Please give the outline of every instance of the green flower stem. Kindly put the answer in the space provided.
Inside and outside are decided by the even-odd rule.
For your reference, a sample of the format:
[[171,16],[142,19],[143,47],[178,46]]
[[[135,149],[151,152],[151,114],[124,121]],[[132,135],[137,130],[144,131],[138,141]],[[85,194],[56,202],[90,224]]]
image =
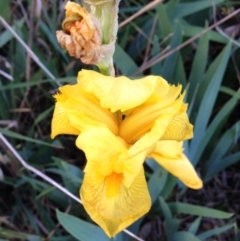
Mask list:
[[[116,38],[118,27],[118,14],[119,4],[120,0],[83,0],[83,4],[87,11],[95,17],[97,18],[100,24],[102,32],[102,44],[108,44],[115,40]],[[106,56],[106,58],[103,62],[98,64],[101,73],[105,75],[112,75],[114,74],[112,62],[112,53],[111,56]]]

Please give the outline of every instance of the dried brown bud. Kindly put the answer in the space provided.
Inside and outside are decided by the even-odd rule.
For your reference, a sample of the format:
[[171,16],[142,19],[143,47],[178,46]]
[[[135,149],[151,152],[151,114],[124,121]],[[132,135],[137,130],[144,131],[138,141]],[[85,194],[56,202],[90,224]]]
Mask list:
[[66,12],[66,16],[62,24],[63,31],[57,31],[56,33],[57,39],[60,44],[62,48],[67,50],[70,56],[72,56],[81,59],[82,62],[86,64],[97,64],[105,59],[104,58],[114,51],[114,42],[107,45],[101,45],[102,40],[101,33],[100,25],[98,24],[98,20],[88,13],[86,10],[76,3],[68,1],[65,7]]

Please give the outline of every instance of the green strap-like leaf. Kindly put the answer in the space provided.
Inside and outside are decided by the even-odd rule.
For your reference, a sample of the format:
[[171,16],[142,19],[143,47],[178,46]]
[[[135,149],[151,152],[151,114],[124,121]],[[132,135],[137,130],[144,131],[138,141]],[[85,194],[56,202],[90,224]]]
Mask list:
[[[212,8],[212,4],[211,1],[205,0],[202,0],[198,1],[186,2],[177,4],[173,12],[172,17],[173,19],[177,18],[181,18],[195,13],[207,8]],[[224,0],[214,0],[214,4],[218,4],[226,1]]]
[[205,149],[207,147],[213,136],[220,132],[222,127],[227,120],[229,116],[235,107],[238,102],[238,101],[240,98],[240,94],[239,92],[235,92],[234,96],[225,104],[214,118],[210,124],[205,132],[204,136],[198,146],[195,153],[191,153],[192,156],[194,156],[193,164],[197,164],[201,157],[201,156]]
[[208,34],[204,34],[199,40],[197,51],[194,58],[193,63],[188,81],[189,83],[189,87],[187,93],[187,97],[186,99],[189,104],[190,102],[190,107],[193,102],[194,92],[195,94],[198,86],[198,85],[203,78],[205,70],[207,64],[208,56],[208,49],[209,45]]
[[156,201],[164,187],[165,186],[168,175],[168,172],[161,167],[159,166],[156,170],[151,176],[148,182],[148,187],[152,202],[153,203]]
[[81,241],[95,241],[93,240],[102,241],[108,241],[110,240],[106,235],[101,228],[71,215],[61,212],[57,209],[57,217],[62,226],[74,237],[78,240]]
[[117,67],[122,73],[123,74],[127,76],[131,76],[133,74],[138,71],[138,67],[134,62],[130,56],[122,49],[122,47],[117,44],[116,44],[114,56],[114,63],[115,63]]
[[225,218],[229,218],[233,216],[233,214],[231,213],[225,212],[210,208],[194,205],[185,203],[177,202],[168,203],[168,204],[172,212],[178,213],[183,213],[187,214],[196,215],[203,217],[216,218],[222,219]]
[[222,233],[228,231],[226,230],[232,229],[235,225],[235,223],[231,223],[233,224],[228,224],[223,226],[223,227],[213,229],[205,232],[199,235],[198,236],[199,239],[201,240],[205,240],[210,237],[214,235],[218,235]]
[[173,235],[175,231],[173,219],[172,215],[167,203],[166,203],[162,197],[159,197],[160,205],[161,205],[161,209],[163,213],[165,220],[165,224],[167,237],[169,241],[172,240]]
[[195,219],[191,224],[188,230],[188,232],[193,233],[191,234],[196,234],[197,231],[200,225],[202,218],[203,217],[199,217]]
[[195,99],[195,104],[193,107],[196,114],[196,120],[194,124],[194,137],[191,142],[190,149],[190,154],[189,158],[194,161],[194,153],[198,148],[202,140],[213,109],[221,83],[228,61],[230,55],[231,49],[231,43],[229,43],[224,49],[221,53],[214,61],[209,68],[203,81],[202,82]]

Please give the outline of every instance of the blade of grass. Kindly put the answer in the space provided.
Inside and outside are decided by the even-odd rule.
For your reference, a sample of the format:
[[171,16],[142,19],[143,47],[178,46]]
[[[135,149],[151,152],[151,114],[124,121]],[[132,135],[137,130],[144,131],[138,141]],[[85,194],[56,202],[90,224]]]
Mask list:
[[225,225],[222,227],[213,229],[205,232],[198,235],[198,238],[201,240],[205,240],[214,235],[220,235],[222,233],[227,231],[228,230],[233,228],[235,224],[236,223],[232,223],[232,224]]
[[200,142],[198,147],[195,152],[196,153],[192,153],[191,156],[194,156],[194,163],[198,163],[205,149],[211,140],[213,136],[219,132],[224,124],[227,120],[229,116],[237,104],[240,98],[240,92],[235,92],[234,96],[224,105],[211,122],[207,129],[206,130],[204,135]]
[[229,218],[233,216],[233,214],[231,213],[225,212],[210,208],[185,203],[177,202],[170,202],[172,203],[168,203],[170,210],[174,213],[180,214],[183,213],[192,215],[196,215],[201,217],[205,217],[221,219]]
[[[194,93],[196,93],[197,87],[204,75],[205,69],[207,64],[208,56],[208,49],[209,45],[208,38],[208,33],[204,34],[206,35],[201,36],[197,47],[197,51],[194,58],[193,63],[188,81],[189,85],[186,99],[188,103],[192,103],[193,99]],[[192,107],[188,108],[191,109],[191,108]]]
[[[173,12],[172,17],[173,19],[178,18],[182,18],[200,11],[207,8],[211,8],[212,6],[210,1],[208,0],[200,0],[202,1],[198,1],[182,3],[177,4]],[[226,0],[214,0],[215,4],[219,4],[225,1]]]
[[[202,82],[195,99],[193,108],[195,112],[194,114],[197,114],[195,123],[194,124],[194,137],[190,144],[190,150],[189,154],[191,155],[189,157],[195,165],[197,163],[194,159],[194,154],[198,148],[204,135],[205,131],[211,115],[212,111],[221,83],[230,55],[231,49],[231,44],[229,43],[224,49],[221,53],[214,61],[209,68],[203,81]],[[198,109],[198,105],[200,105],[199,107]],[[193,112],[192,115],[193,117]]]

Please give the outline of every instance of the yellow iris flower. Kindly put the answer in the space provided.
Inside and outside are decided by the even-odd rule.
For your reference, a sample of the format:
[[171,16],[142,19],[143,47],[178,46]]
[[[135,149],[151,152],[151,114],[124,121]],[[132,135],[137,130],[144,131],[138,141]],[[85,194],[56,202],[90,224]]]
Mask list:
[[163,78],[156,76],[150,76],[133,81],[125,77],[114,77],[106,76],[90,70],[81,70],[78,75],[78,83],[74,85],[67,85],[59,88],[59,93],[55,95],[56,103],[52,123],[52,138],[59,134],[70,134],[77,135],[76,145],[85,152],[87,163],[84,170],[85,174],[80,193],[84,207],[94,221],[100,225],[109,237],[112,237],[149,211],[151,202],[144,175],[143,164],[146,157],[152,157],[163,167],[178,178],[186,185],[194,189],[202,188],[202,183],[190,162],[183,153],[182,141],[192,137],[192,126],[189,122],[186,112],[187,106],[183,101],[184,96],[181,92],[181,86],[169,85]]

